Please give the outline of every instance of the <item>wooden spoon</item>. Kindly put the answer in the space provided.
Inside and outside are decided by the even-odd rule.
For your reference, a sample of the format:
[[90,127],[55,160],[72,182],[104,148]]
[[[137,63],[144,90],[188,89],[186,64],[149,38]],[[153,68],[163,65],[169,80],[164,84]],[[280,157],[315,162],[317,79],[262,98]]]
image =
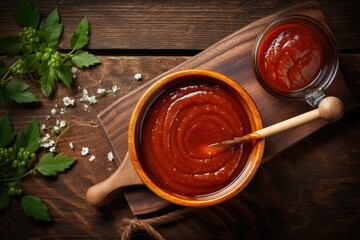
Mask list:
[[320,103],[318,108],[273,125],[256,131],[243,136],[234,138],[234,139],[212,144],[205,147],[204,151],[206,151],[209,156],[213,156],[221,153],[238,145],[249,141],[262,139],[267,137],[289,129],[300,126],[318,119],[323,119],[330,122],[333,122],[341,119],[344,113],[344,107],[343,103],[339,98],[330,96],[323,99]]

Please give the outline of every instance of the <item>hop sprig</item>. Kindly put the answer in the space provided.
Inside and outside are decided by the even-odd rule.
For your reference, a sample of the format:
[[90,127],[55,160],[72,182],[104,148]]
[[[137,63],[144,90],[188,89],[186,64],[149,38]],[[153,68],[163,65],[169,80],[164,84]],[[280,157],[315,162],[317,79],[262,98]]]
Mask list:
[[[29,74],[30,78],[38,80],[42,91],[45,96],[50,96],[56,88],[56,82],[60,81],[68,88],[70,89],[74,75],[71,71],[71,67],[74,66],[81,68],[88,67],[100,63],[92,53],[82,50],[89,43],[89,24],[86,16],[81,20],[72,36],[70,44],[72,49],[68,54],[60,50],[59,41],[63,31],[63,26],[60,22],[60,16],[56,8],[45,18],[41,18],[39,9],[31,7],[30,3],[26,0],[16,0],[16,8],[15,17],[22,30],[17,36],[4,37],[0,38],[0,54],[6,54],[10,57],[20,53],[22,55],[11,67],[6,67],[5,63],[0,60],[0,100],[6,107],[10,107],[13,101],[22,103],[38,101],[38,98],[25,87],[19,88],[23,91],[14,91],[7,85],[12,81],[14,76]],[[21,95],[20,100],[18,95]]]
[[14,196],[21,199],[21,206],[27,215],[38,220],[49,221],[51,220],[46,207],[37,196],[24,196],[22,187],[21,186],[21,180],[31,174],[38,172],[45,176],[56,176],[58,173],[63,172],[71,166],[76,159],[60,154],[48,153],[42,156],[39,161],[36,153],[40,148],[39,140],[40,136],[40,130],[39,125],[36,119],[30,122],[25,132],[21,133],[14,144],[12,144],[17,136],[13,131],[12,126],[8,117],[4,116],[0,121],[0,210],[6,210],[9,206],[10,198]]

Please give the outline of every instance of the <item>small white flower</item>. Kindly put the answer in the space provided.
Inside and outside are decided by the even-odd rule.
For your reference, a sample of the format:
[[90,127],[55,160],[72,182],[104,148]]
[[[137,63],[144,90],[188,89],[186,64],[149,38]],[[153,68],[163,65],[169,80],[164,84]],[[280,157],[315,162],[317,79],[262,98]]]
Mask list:
[[50,135],[47,133],[45,136],[45,138],[44,136],[42,140],[44,141],[48,141],[50,139]]
[[134,76],[135,79],[137,80],[141,80],[142,78],[142,77],[141,73],[136,73]]
[[54,146],[50,148],[49,151],[50,152],[55,152],[56,150],[55,146]]
[[111,152],[109,152],[107,156],[108,160],[111,161],[114,159],[113,153]]
[[57,112],[57,110],[55,108],[51,110],[51,114],[55,115]]
[[52,117],[51,116],[47,115],[46,118],[46,120],[48,120]]
[[66,126],[67,125],[65,120],[61,120],[59,124],[60,128],[62,128]]
[[76,74],[78,70],[79,69],[73,66],[71,68],[72,73],[75,74]]
[[89,158],[89,161],[91,161],[95,160],[96,157],[93,155]]
[[58,108],[58,104],[55,104],[55,108]]
[[73,74],[73,78],[76,78],[76,73],[78,72],[78,68],[77,68],[73,66],[72,68],[71,66],[71,71]]
[[102,88],[98,88],[97,91],[98,94],[101,94],[105,92],[106,90]]
[[97,102],[96,97],[97,96],[90,96],[92,97],[88,97],[87,100],[90,104],[95,104]]
[[74,147],[73,143],[71,142],[70,141],[69,145],[72,150]]
[[89,112],[90,112],[89,105],[85,104],[84,105],[84,111]]
[[87,147],[82,147],[82,151],[81,152],[82,156],[87,156],[85,155],[89,154],[89,148]]
[[47,128],[48,127],[44,124],[41,125],[41,130],[46,130]]
[[58,133],[60,129],[61,128],[57,125],[56,125],[52,128],[53,132]]
[[[85,89],[83,89],[83,97],[79,100],[82,102],[86,102],[90,104],[95,104],[97,102],[96,97],[95,95],[94,97],[94,95],[90,97],[88,94],[88,91]],[[88,107],[83,106],[86,108]]]
[[59,113],[62,115],[66,114],[65,113],[65,108],[61,108]]
[[112,85],[112,92],[114,93],[118,90],[118,86],[114,85],[113,87]]
[[75,99],[71,99],[70,97],[64,97],[63,100],[65,106],[73,106],[75,102]]

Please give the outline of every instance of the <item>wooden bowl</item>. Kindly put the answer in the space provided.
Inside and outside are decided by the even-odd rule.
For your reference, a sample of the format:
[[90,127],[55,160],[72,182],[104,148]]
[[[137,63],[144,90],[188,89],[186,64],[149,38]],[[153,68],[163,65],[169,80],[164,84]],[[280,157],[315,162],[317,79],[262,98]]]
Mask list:
[[143,163],[141,151],[140,137],[144,119],[150,107],[158,96],[170,87],[183,82],[190,82],[194,79],[201,79],[224,87],[237,94],[249,120],[251,128],[251,132],[262,128],[262,121],[258,110],[255,104],[247,92],[233,80],[221,74],[212,71],[195,69],[176,72],[168,75],[162,78],[154,84],[146,91],[138,102],[131,116],[128,132],[128,149],[130,158],[135,169],[141,180],[149,189],[162,198],[172,203],[179,205],[193,207],[203,207],[218,204],[234,196],[242,190],[250,181],[255,174],[261,161],[264,148],[264,140],[255,141],[251,143],[251,147],[250,154],[245,165],[241,171],[232,182],[222,189],[214,193],[197,196],[188,196],[176,193],[163,187],[166,184],[158,184],[158,181],[151,177]]

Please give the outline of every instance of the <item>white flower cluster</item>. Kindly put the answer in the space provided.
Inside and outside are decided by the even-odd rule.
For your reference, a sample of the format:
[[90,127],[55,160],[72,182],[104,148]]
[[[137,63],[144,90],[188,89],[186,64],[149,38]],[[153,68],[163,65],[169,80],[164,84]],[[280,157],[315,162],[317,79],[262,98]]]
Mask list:
[[[84,110],[90,112],[89,106],[96,104],[98,100],[97,98],[105,95],[109,93],[116,93],[119,89],[118,85],[113,85],[109,91],[104,88],[98,88],[96,92],[98,95],[91,94],[91,96],[86,88],[82,89],[82,97],[78,100],[67,96],[63,97],[63,107],[59,107],[56,103],[55,107],[51,109],[50,114],[45,117],[46,120],[49,120],[53,117],[58,114],[63,115],[68,113],[67,108],[74,106],[77,101],[84,103]],[[39,139],[39,142],[42,147],[47,148],[51,152],[56,152],[56,144],[59,139],[63,133],[69,129],[69,126],[65,120],[59,120],[56,116],[56,121],[55,125],[51,126],[50,124],[42,124],[41,129],[43,133],[49,130],[45,135],[45,136]],[[81,156],[87,156],[90,152],[89,147],[82,147],[81,152]],[[108,160],[111,161],[114,159],[113,153],[109,152],[107,156]],[[137,81],[143,78],[139,72],[134,76]],[[77,68],[72,68],[73,75],[74,79],[78,70]],[[96,159],[96,155],[91,155],[88,161],[92,161]],[[74,145],[71,141],[68,146],[72,149],[74,149]],[[81,90],[79,85],[79,90]]]
[[95,104],[97,102],[96,97],[95,95],[89,96],[87,89],[83,89],[82,93],[83,95],[81,99],[80,98],[80,102],[86,102],[90,104]]
[[97,92],[98,95],[90,94],[92,95],[90,95],[88,90],[84,88],[82,91],[82,96],[79,101],[84,103],[83,108],[84,106],[84,111],[89,112],[90,112],[90,106],[96,104],[98,100],[98,98],[103,96],[109,93],[114,93],[119,89],[118,86],[114,85],[115,86],[112,86],[111,90],[107,90],[103,88],[98,88],[96,92]]
[[89,105],[94,105],[97,101],[96,97],[95,95],[89,96],[87,89],[83,89],[82,93],[83,95],[81,99],[80,97],[80,102],[85,102],[83,106],[84,107],[84,111],[90,112]]
[[[42,124],[40,128],[44,133],[44,131],[48,131],[43,138],[39,139],[39,144],[40,142],[41,147],[47,148],[50,152],[55,152],[56,150],[56,144],[61,135],[66,131],[69,127],[66,121],[57,119],[54,125],[48,124],[49,125],[43,124]],[[61,114],[65,114],[65,109],[63,108],[62,107],[58,113],[59,106],[56,103],[54,108],[49,112],[53,115],[56,115],[57,113]],[[46,120],[52,119],[50,115],[48,115],[47,117],[46,115]],[[74,100],[68,99],[65,100],[71,103]]]
[[61,128],[63,128],[67,126],[67,124],[65,120],[56,120],[56,122],[55,126],[52,127],[52,131],[55,133],[59,133]]
[[50,131],[56,135],[57,136],[51,137],[49,133],[46,133],[44,137],[39,140],[40,146],[44,148],[48,148],[50,152],[55,152],[56,150],[56,143],[59,137],[59,135],[61,132],[61,130],[67,126],[67,124],[65,120],[56,120],[56,124],[53,126],[49,126],[49,127],[44,124],[42,124],[40,129],[45,131],[48,130],[52,130]]
[[75,102],[75,99],[71,99],[70,97],[64,97],[63,100],[64,106],[66,106],[59,109],[59,108],[58,104],[55,104],[55,108],[54,108],[49,112],[52,114],[46,116],[46,120],[48,120],[52,117],[50,116],[52,115],[56,115],[58,112],[60,115],[64,115],[66,112],[66,108],[70,106],[74,106]]
[[55,142],[47,132],[46,135],[42,138],[41,138],[39,142],[41,147],[48,148],[50,152],[55,152],[56,150]]

